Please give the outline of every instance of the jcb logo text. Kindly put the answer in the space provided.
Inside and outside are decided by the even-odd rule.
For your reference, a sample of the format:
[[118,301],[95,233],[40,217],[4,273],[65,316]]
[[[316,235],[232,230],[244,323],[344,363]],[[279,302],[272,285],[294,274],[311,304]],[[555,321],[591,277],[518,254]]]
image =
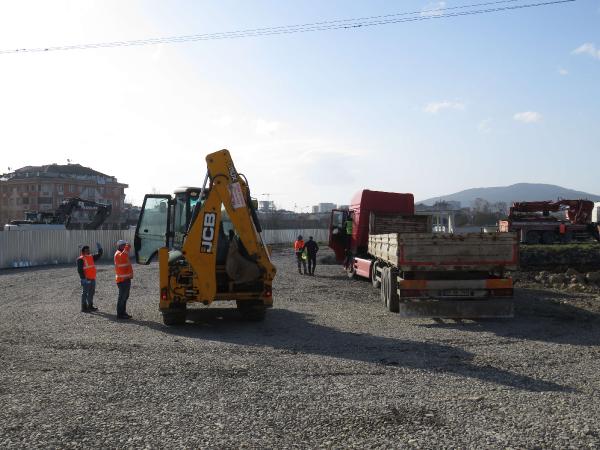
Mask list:
[[208,253],[212,253],[215,235],[216,213],[205,213],[204,216],[202,234],[201,252]]

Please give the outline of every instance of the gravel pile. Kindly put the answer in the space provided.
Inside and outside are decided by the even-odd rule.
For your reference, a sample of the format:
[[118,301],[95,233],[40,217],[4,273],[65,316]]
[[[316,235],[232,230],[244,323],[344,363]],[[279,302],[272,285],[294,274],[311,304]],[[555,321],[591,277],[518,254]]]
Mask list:
[[459,448],[576,448],[600,446],[600,322],[594,309],[581,306],[600,302],[595,294],[560,292],[537,287],[517,289],[517,317],[512,320],[436,324],[429,319],[405,320],[385,311],[376,292],[367,281],[349,280],[338,265],[318,265],[316,277],[297,275],[293,252],[279,249],[273,257],[278,269],[274,292],[275,306],[262,324],[241,322],[234,308],[198,310],[183,328],[165,328],[158,312],[157,266],[136,266],[129,308],[135,320],[123,323],[115,319],[116,289],[111,265],[99,266],[97,295],[98,314],[79,313],[79,286],[75,266],[0,271],[0,448],[178,447],[211,448],[316,448],[454,447]]

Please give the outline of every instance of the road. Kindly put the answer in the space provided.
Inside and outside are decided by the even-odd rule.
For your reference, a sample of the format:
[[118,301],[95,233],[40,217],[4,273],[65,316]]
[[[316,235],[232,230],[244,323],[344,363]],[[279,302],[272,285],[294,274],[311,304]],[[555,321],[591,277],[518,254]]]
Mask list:
[[75,265],[0,271],[0,448],[166,447],[327,448],[453,447],[462,448],[575,448],[600,446],[600,331],[598,314],[580,309],[581,304],[598,304],[600,299],[591,294],[571,294],[530,288],[516,290],[517,317],[512,320],[437,324],[428,319],[405,320],[385,311],[369,281],[349,280],[337,265],[318,265],[316,277],[298,275],[291,250],[276,250],[273,259],[279,270],[274,287],[275,306],[262,324],[242,322],[234,309],[197,311],[183,328],[165,328],[157,309],[157,266],[137,266],[128,309],[135,319],[127,323],[115,318],[116,290],[111,265],[99,265],[96,301],[100,311],[92,314],[79,313],[79,285]]

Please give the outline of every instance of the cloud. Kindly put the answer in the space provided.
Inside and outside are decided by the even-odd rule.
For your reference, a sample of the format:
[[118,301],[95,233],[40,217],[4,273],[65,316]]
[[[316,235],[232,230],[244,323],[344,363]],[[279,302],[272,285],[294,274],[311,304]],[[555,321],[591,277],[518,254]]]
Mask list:
[[573,54],[587,54],[596,59],[600,59],[600,49],[596,48],[595,44],[591,43],[585,43],[580,46],[572,51]]
[[477,128],[479,132],[484,134],[487,133],[491,132],[492,128],[491,127],[492,119],[488,118],[480,121]]
[[567,70],[563,68],[560,68],[559,67],[558,72],[561,76],[565,76],[569,74],[568,70]]
[[532,111],[528,111],[524,112],[521,112],[514,114],[513,119],[521,122],[524,123],[536,123],[541,121],[542,117],[540,113]]
[[439,2],[430,3],[425,6],[421,11],[420,15],[423,16],[439,16],[443,15],[443,10],[446,6],[446,2],[444,1],[437,1]]
[[433,114],[437,114],[437,113],[446,109],[450,109],[462,111],[465,109],[465,105],[460,102],[443,101],[441,102],[431,102],[426,105],[423,110],[428,113]]
[[281,126],[280,122],[274,121],[269,121],[262,119],[258,119],[255,123],[255,131],[257,135],[264,136],[268,136],[273,134],[279,130]]

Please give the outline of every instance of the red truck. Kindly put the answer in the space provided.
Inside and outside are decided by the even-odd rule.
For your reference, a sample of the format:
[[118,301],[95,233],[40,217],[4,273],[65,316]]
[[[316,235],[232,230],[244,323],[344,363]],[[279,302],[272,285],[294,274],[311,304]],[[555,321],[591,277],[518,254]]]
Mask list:
[[331,215],[329,245],[334,250],[337,260],[342,263],[350,277],[358,276],[370,279],[375,287],[380,289],[382,301],[391,312],[398,312],[404,317],[461,318],[497,318],[512,317],[514,313],[512,278],[505,276],[505,270],[516,270],[518,265],[518,241],[515,233],[471,233],[460,235],[432,233],[430,216],[414,215],[414,198],[412,194],[362,190],[354,196],[348,210],[334,210]]

